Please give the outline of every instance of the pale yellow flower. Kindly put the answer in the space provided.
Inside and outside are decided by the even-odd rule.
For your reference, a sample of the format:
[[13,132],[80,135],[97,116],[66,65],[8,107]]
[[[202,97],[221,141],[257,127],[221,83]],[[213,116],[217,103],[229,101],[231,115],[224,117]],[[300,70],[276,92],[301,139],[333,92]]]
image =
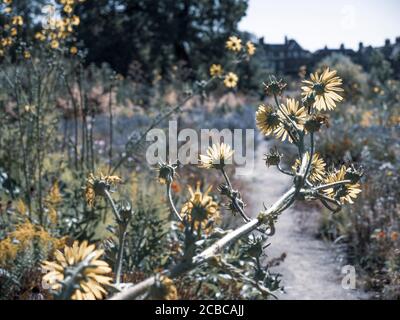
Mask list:
[[189,200],[182,206],[181,212],[181,216],[186,218],[188,222],[193,221],[196,231],[199,227],[201,225],[203,231],[207,232],[211,230],[213,227],[207,228],[208,220],[213,219],[216,223],[220,222],[220,214],[218,205],[209,194],[213,186],[208,187],[204,193],[200,191],[200,182],[197,182],[195,191],[191,186],[188,186],[188,189],[190,196]]
[[[311,167],[310,165],[309,180],[312,182],[316,182],[321,181],[324,179],[325,175],[325,170],[326,164],[324,160],[320,156],[318,153],[314,153],[312,158]],[[292,167],[293,171],[297,172],[301,163],[300,159],[296,159],[295,163]],[[310,155],[308,151],[306,154],[307,161],[309,161]]]
[[214,77],[214,76],[217,77],[222,75],[223,69],[222,71],[222,66],[219,64],[212,64],[209,70],[211,76]]
[[241,50],[242,46],[241,41],[242,43],[242,40],[235,36],[231,36],[226,43],[226,45],[227,49],[235,52],[239,52]]
[[20,16],[14,16],[13,18],[12,16],[11,23],[11,24],[21,26],[23,25],[23,18]]
[[[349,184],[340,185],[330,188],[324,190],[325,194],[330,197],[339,200],[343,204],[346,202],[353,204],[354,203],[352,199],[356,198],[359,193],[361,193],[360,183],[347,183]],[[347,179],[345,177],[347,169],[343,164],[340,169],[335,171],[328,174],[324,180],[324,183],[327,184],[342,181]]]
[[88,245],[88,241],[84,241],[80,244],[76,240],[71,248],[65,245],[64,252],[57,250],[54,252],[55,261],[44,261],[42,265],[44,270],[49,271],[42,279],[55,291],[59,291],[61,289],[61,285],[60,281],[64,280],[66,269],[77,265],[86,259],[89,255],[93,255],[90,261],[90,267],[84,269],[82,278],[78,284],[79,288],[76,289],[71,297],[74,300],[92,300],[101,299],[108,294],[107,293],[103,286],[111,284],[112,278],[106,275],[112,272],[112,270],[106,262],[98,259],[103,255],[104,250],[95,250],[95,245]]
[[249,40],[246,44],[247,51],[248,55],[252,56],[253,55],[255,54],[256,48],[254,44],[250,41]]
[[232,157],[234,152],[229,145],[224,143],[215,144],[207,149],[207,155],[200,155],[200,167],[208,169],[215,168],[222,168],[226,163],[230,161]]
[[[281,104],[281,108],[286,115],[293,121],[301,131],[304,127],[304,123],[307,117],[307,113],[304,107],[301,107],[298,101],[288,98],[286,105]],[[290,125],[289,121],[279,109],[277,113],[279,117],[281,122],[274,132],[278,139],[285,141],[287,138],[291,143],[293,140],[290,136],[289,131]]]
[[278,115],[271,106],[267,106],[263,104],[261,104],[256,112],[256,124],[262,134],[267,135],[265,136],[272,134],[276,128],[277,128],[280,123],[279,117]]
[[331,71],[327,67],[320,76],[317,71],[313,74],[311,74],[311,80],[303,80],[304,85],[302,88],[303,91],[302,94],[304,97],[311,96],[315,96],[315,101],[313,105],[317,110],[333,110],[336,106],[336,102],[340,102],[343,98],[336,92],[343,92],[344,90],[340,87],[342,84],[342,79],[335,75],[338,73],[335,71]]
[[228,88],[233,88],[237,86],[238,80],[239,80],[237,75],[235,73],[231,72],[230,72],[226,75],[225,76],[224,81],[224,85]]

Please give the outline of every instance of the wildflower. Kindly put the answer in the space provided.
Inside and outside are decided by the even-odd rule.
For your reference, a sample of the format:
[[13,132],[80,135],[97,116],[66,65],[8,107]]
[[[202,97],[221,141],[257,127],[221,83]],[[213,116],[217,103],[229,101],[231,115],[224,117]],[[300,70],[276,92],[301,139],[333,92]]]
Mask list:
[[56,49],[59,48],[59,42],[56,40],[52,40],[50,44],[50,45],[52,49]]
[[176,300],[178,299],[178,295],[176,286],[174,284],[173,280],[165,276],[161,276],[152,287],[150,290],[151,297],[154,299],[159,300]]
[[76,240],[71,248],[65,245],[64,252],[57,250],[54,252],[55,261],[44,261],[42,265],[45,270],[50,271],[42,278],[46,283],[51,286],[52,290],[59,291],[62,287],[61,281],[63,281],[66,273],[70,267],[76,266],[83,261],[88,258],[89,254],[93,256],[90,262],[90,266],[84,269],[82,277],[78,284],[79,287],[76,289],[71,297],[74,300],[89,300],[102,299],[107,293],[103,286],[110,284],[113,278],[107,276],[112,270],[106,262],[99,259],[104,252],[104,250],[95,250],[95,245],[88,245],[88,241],[84,241],[80,244]]
[[96,196],[105,196],[105,191],[107,191],[113,186],[122,181],[118,176],[105,176],[101,172],[99,176],[95,176],[92,174],[90,174],[86,184],[85,193],[85,197],[87,202],[90,207],[94,207]]
[[[283,111],[300,130],[302,131],[305,120],[307,116],[307,113],[304,107],[300,107],[299,102],[293,99],[287,99],[287,105],[281,104],[281,108]],[[287,137],[290,143],[294,139],[292,139],[289,133],[291,129],[291,123],[287,120],[285,116],[280,109],[277,113],[279,117],[281,122],[279,126],[275,130],[274,132],[279,140],[285,141]]]
[[63,9],[64,12],[68,14],[70,14],[73,10],[72,6],[70,5],[65,5]]
[[224,85],[228,88],[233,88],[237,86],[238,78],[239,77],[235,74],[236,73],[230,72],[225,76],[224,81]]
[[256,48],[254,44],[250,41],[249,40],[246,44],[247,52],[249,56],[251,56],[255,54]]
[[4,7],[4,11],[7,15],[8,14],[12,12],[12,8],[10,7],[6,7],[5,9]]
[[222,71],[222,66],[219,64],[212,64],[209,71],[211,76],[213,77],[217,77],[222,75],[223,69]]
[[[322,159],[318,153],[314,153],[312,158],[309,175],[309,180],[312,182],[322,181],[324,179],[325,175],[325,170],[326,164],[324,160]],[[292,167],[292,168],[294,172],[297,172],[299,168],[301,163],[301,159],[297,159]],[[310,155],[307,151],[306,155],[307,161],[308,162],[310,158]]]
[[23,57],[27,60],[29,60],[31,57],[31,53],[27,50],[26,49],[23,53]]
[[187,187],[191,198],[182,206],[181,213],[182,216],[187,218],[188,223],[189,222],[193,221],[194,225],[196,229],[201,225],[203,230],[207,229],[208,222],[211,218],[215,221],[219,221],[220,219],[219,207],[212,197],[208,195],[212,188],[212,186],[208,187],[204,193],[200,191],[200,182],[197,182],[195,191],[191,186]]
[[3,0],[3,3],[7,5],[11,4],[12,2],[12,0]]
[[43,41],[46,39],[45,35],[41,32],[36,32],[34,37],[35,37],[36,40]]
[[241,39],[235,36],[231,36],[226,43],[226,45],[227,49],[235,52],[239,52],[241,49],[242,48]]
[[200,163],[201,161],[200,167],[208,169],[213,168],[219,169],[224,167],[227,161],[231,159],[234,152],[229,145],[224,143],[221,143],[217,145],[215,144],[207,149],[207,155],[200,155]]
[[279,118],[277,114],[271,106],[267,106],[263,104],[261,104],[256,112],[256,124],[262,134],[267,135],[265,136],[272,134],[273,132],[278,126],[280,122]]
[[11,23],[12,25],[16,25],[21,26],[23,25],[23,18],[20,16],[14,16],[13,18],[12,16]]
[[[343,205],[346,201],[351,204],[353,203],[352,199],[356,198],[361,191],[359,183],[346,183],[348,184],[343,184],[326,189],[324,191],[325,194],[330,197],[339,200]],[[325,177],[324,182],[327,184],[342,181],[347,179],[345,177],[346,173],[346,166],[342,165],[340,169],[330,173]]]
[[76,55],[78,52],[78,48],[75,46],[73,46],[70,48],[70,52],[72,55]]
[[53,205],[57,205],[61,203],[62,201],[62,197],[60,191],[59,186],[57,181],[55,181],[51,187],[48,195],[46,198],[46,202],[49,204]]
[[271,149],[269,153],[264,155],[265,156],[264,160],[266,161],[266,167],[279,165],[282,156],[281,152],[280,154],[276,147],[273,149]]
[[11,27],[10,35],[13,37],[17,36],[18,32],[16,28],[14,26],[12,29]]
[[399,233],[395,231],[394,230],[391,234],[391,240],[395,242],[396,241],[399,239]]
[[315,101],[313,106],[318,110],[333,110],[336,106],[336,102],[340,102],[343,98],[335,92],[343,92],[343,90],[340,86],[342,85],[342,79],[335,75],[338,73],[335,71],[331,71],[327,67],[320,76],[317,71],[313,74],[311,74],[311,80],[303,80],[304,85],[302,88],[303,92],[302,95],[307,96],[311,94],[315,94]]
[[71,24],[75,26],[78,26],[80,24],[80,20],[79,16],[74,15],[74,16],[71,17]]
[[4,55],[4,50],[0,49],[0,57],[3,57]]

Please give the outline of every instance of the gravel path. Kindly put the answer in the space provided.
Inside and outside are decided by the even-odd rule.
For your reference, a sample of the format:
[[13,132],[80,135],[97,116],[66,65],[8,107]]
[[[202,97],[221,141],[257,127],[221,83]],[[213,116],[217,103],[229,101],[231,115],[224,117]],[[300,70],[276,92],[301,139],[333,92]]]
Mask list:
[[[283,252],[287,255],[284,262],[271,269],[282,274],[282,282],[286,292],[278,294],[279,299],[301,300],[313,300],[320,299],[327,300],[360,299],[365,298],[363,294],[356,290],[346,290],[341,287],[341,280],[340,267],[332,250],[327,243],[314,238],[317,212],[301,212],[290,209],[280,215],[276,228],[276,234],[268,240],[272,244],[265,250],[269,258],[279,257]],[[282,195],[291,183],[291,177],[280,173],[276,168],[266,168],[262,155],[268,151],[268,142],[263,141],[259,145],[255,155],[255,169],[251,175],[239,177],[246,185],[248,192],[246,201],[254,206],[249,208],[254,217],[261,208],[263,201],[268,207]]]

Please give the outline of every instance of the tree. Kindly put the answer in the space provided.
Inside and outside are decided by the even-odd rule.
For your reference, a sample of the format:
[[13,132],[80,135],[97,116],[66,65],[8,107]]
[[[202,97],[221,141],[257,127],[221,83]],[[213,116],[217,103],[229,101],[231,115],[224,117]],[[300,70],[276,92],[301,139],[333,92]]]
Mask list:
[[[197,70],[211,61],[220,59],[224,54],[224,43],[227,37],[233,33],[237,32],[237,24],[244,15],[247,8],[247,0],[200,0],[196,1],[184,0],[138,0],[134,1],[126,0],[99,0],[87,1],[77,7],[77,12],[81,18],[81,24],[78,30],[78,38],[84,41],[84,45],[88,50],[87,62],[99,64],[107,62],[118,72],[126,75],[130,64],[135,60],[141,64],[148,80],[152,79],[156,73],[163,77],[167,76],[173,66],[182,61],[190,68],[196,66]],[[196,74],[192,74],[192,78],[196,78]]]

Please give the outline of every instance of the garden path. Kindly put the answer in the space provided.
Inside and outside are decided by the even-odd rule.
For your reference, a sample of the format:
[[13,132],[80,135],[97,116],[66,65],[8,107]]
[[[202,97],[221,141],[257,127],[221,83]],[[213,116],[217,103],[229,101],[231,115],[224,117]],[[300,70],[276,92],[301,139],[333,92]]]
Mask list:
[[[340,272],[340,263],[336,257],[333,248],[327,243],[315,237],[318,213],[313,209],[308,212],[291,209],[282,212],[276,225],[276,234],[268,240],[271,244],[266,250],[269,259],[278,257],[285,253],[286,257],[284,261],[270,270],[282,274],[282,283],[286,291],[278,294],[278,299],[303,300],[352,300],[365,298],[365,294],[357,290],[346,290],[341,287],[342,276]],[[255,167],[251,175],[238,177],[243,181],[247,189],[245,201],[253,204],[249,213],[254,217],[262,207],[263,201],[268,207],[282,195],[291,183],[291,177],[280,173],[275,167],[266,168],[263,158],[263,154],[269,151],[269,141],[260,142],[255,154]]]

